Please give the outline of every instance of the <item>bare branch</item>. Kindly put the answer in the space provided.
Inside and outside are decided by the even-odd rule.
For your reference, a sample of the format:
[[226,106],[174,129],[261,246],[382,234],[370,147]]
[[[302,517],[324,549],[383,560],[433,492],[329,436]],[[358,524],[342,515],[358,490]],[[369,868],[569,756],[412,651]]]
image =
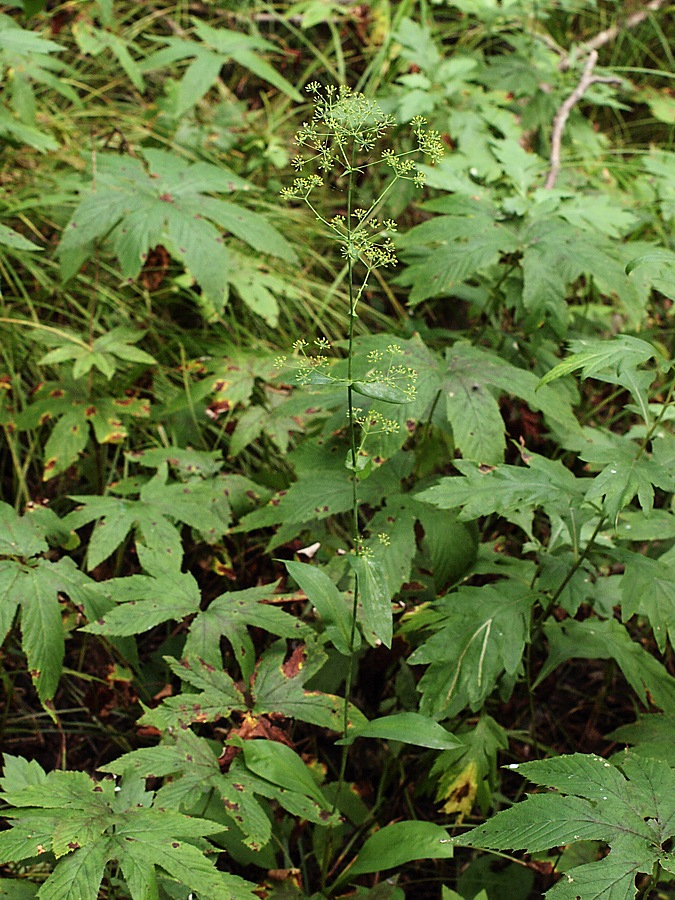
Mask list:
[[555,186],[561,167],[561,152],[563,132],[571,111],[574,107],[583,97],[589,88],[596,83],[607,83],[622,84],[618,77],[593,75],[593,71],[598,59],[598,50],[592,49],[588,56],[579,83],[558,109],[554,118],[551,140],[550,167],[545,184],[545,189],[551,189]]

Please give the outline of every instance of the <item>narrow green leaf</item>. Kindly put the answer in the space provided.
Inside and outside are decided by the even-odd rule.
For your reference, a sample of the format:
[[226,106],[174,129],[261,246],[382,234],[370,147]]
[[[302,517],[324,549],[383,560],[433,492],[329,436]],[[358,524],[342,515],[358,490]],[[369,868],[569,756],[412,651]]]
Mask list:
[[405,821],[386,826],[369,837],[360,851],[354,864],[348,871],[348,877],[374,872],[378,872],[399,866],[416,859],[447,859],[453,857],[453,845],[447,831],[439,825],[425,821]]
[[350,610],[343,596],[328,575],[316,566],[293,561],[286,561],[285,565],[289,573],[295,580],[325,621],[327,626],[327,633],[337,650],[347,656],[359,648],[360,636],[356,630],[354,646],[351,646],[351,635],[352,631]]
[[363,609],[364,624],[385,646],[390,647],[393,633],[391,598],[384,569],[380,561],[363,555],[353,555],[348,556],[348,561],[355,573],[358,580],[359,599]]
[[453,749],[462,746],[453,735],[437,722],[432,719],[414,712],[404,712],[373,720],[365,725],[354,729],[350,729],[346,737],[336,742],[340,745],[350,745],[358,738],[375,738],[399,741],[405,743],[437,750]]

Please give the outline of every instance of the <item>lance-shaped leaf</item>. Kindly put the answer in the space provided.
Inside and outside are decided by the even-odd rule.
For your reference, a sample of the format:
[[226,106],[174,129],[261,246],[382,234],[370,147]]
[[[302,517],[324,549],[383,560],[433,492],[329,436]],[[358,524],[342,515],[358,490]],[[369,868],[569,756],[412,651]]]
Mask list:
[[346,737],[336,743],[340,745],[350,745],[358,738],[376,738],[396,741],[437,750],[445,750],[461,746],[451,733],[434,720],[414,712],[403,712],[372,720],[361,726],[354,729],[350,729]]
[[260,215],[242,206],[209,196],[207,192],[229,192],[249,186],[239,178],[225,169],[204,162],[187,164],[179,157],[162,150],[148,149],[142,150],[142,157],[121,157],[111,154],[98,156],[96,179],[90,191],[84,192],[80,203],[65,230],[59,248],[65,275],[73,252],[90,254],[94,241],[108,239],[119,262],[122,276],[131,279],[137,278],[151,249],[161,243],[189,271],[217,310],[222,310],[227,298],[229,281],[234,272],[221,232],[227,231],[257,251],[290,260],[295,258],[293,250],[283,236]]
[[[408,659],[411,665],[426,664],[430,666],[418,684],[422,695],[420,712],[436,718],[454,716],[467,705],[474,711],[480,708],[503,674],[514,675],[519,668],[529,632],[529,617],[534,595],[515,583],[502,584],[497,587],[485,586],[480,588],[462,587],[433,604],[439,618],[434,632]],[[411,623],[414,628],[414,616]]]
[[358,596],[363,612],[363,622],[366,635],[371,634],[387,647],[391,646],[393,630],[393,621],[391,605],[392,597],[387,581],[385,569],[381,561],[368,555],[352,554],[348,557],[349,564],[355,573],[356,583],[358,587]]
[[[96,897],[107,866],[111,861],[118,864],[133,900],[144,900],[157,895],[157,869],[164,871],[190,889],[209,897],[255,899],[252,885],[240,878],[218,871],[204,853],[211,847],[203,838],[222,830],[222,825],[153,806],[154,795],[146,791],[136,775],[117,792],[113,780],[97,782],[83,773],[56,771],[45,775],[40,784],[30,784],[15,788],[5,783],[4,800],[16,809],[5,815],[15,823],[0,835],[0,862],[19,861],[52,851],[58,862],[38,893],[47,900],[71,900],[75,897]],[[34,827],[37,821],[49,823],[51,835]]]
[[196,18],[193,22],[194,30],[201,42],[175,37],[161,38],[164,48],[146,57],[140,67],[143,72],[155,71],[187,60],[191,60],[178,86],[173,114],[178,118],[184,116],[208,91],[219,80],[221,69],[229,63],[234,62],[247,69],[297,102],[302,102],[302,97],[290,83],[260,55],[258,51],[275,52],[277,47],[258,35],[249,35],[225,29],[217,29]]
[[348,877],[354,877],[363,873],[378,872],[400,866],[410,861],[420,859],[445,859],[452,858],[454,850],[452,842],[446,829],[434,823],[425,821],[403,821],[386,826],[373,834],[367,839],[358,855],[354,864],[348,871]]
[[354,644],[352,648],[352,626],[350,610],[345,598],[325,571],[315,566],[293,561],[286,561],[285,565],[289,573],[304,592],[308,600],[317,610],[326,624],[326,634],[339,652],[347,656],[360,647],[360,633],[354,632]]
[[600,840],[610,845],[611,853],[600,861],[569,869],[545,897],[557,900],[590,900],[596,898],[629,900],[637,894],[635,879],[639,873],[650,873],[657,862],[670,871],[675,861],[675,854],[662,848],[675,832],[675,771],[662,761],[629,756],[620,759],[616,766],[597,756],[575,754],[556,758],[510,766],[536,783],[556,789],[556,793],[538,793],[508,809],[498,813],[482,825],[452,840],[456,845],[500,849],[519,849],[536,852],[582,840]]
[[549,622],[543,625],[549,648],[549,655],[535,683],[535,687],[562,663],[570,659],[614,659],[621,669],[624,676],[643,703],[667,710],[675,708],[675,680],[658,660],[653,657],[638,641],[634,641],[624,626],[615,619],[587,619],[583,621],[568,619],[561,622]]

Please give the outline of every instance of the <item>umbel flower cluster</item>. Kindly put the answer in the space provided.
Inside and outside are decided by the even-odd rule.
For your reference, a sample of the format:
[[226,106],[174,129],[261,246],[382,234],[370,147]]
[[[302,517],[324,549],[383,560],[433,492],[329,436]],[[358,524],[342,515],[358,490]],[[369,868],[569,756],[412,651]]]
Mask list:
[[[409,180],[419,187],[424,185],[424,176],[411,156],[421,154],[434,163],[443,156],[443,146],[439,132],[426,129],[426,120],[417,116],[410,122],[418,146],[412,150],[398,153],[386,148],[377,158],[362,162],[361,155],[372,152],[377,144],[395,124],[394,117],[384,114],[376,102],[346,86],[322,88],[316,81],[305,88],[313,96],[314,108],[312,120],[302,124],[295,137],[296,143],[310,152],[307,156],[299,154],[291,161],[294,168],[303,174],[296,178],[291,186],[281,190],[284,199],[304,201],[340,242],[342,255],[351,263],[362,262],[368,270],[393,265],[397,260],[390,235],[397,227],[391,219],[380,220],[375,217],[376,209],[397,180]],[[351,209],[349,201],[346,215],[337,215],[328,221],[314,207],[311,197],[312,191],[324,185],[324,180],[314,169],[324,174],[337,171],[338,176],[352,176],[376,165],[383,165],[391,169],[393,176],[381,194],[368,209]]]

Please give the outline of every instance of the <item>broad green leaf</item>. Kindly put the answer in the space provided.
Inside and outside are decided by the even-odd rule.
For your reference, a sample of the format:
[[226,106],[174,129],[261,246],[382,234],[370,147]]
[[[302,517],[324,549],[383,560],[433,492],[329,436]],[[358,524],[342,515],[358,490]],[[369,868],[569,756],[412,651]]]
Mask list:
[[360,638],[358,631],[354,631],[354,644],[352,648],[352,627],[350,609],[343,595],[324,571],[316,566],[293,561],[286,561],[285,565],[288,572],[304,592],[308,600],[317,610],[326,624],[326,634],[339,652],[347,656],[359,648]]
[[583,434],[573,413],[568,397],[556,389],[538,387],[538,380],[534,374],[510,364],[496,355],[459,340],[445,352],[445,369],[441,374],[440,386],[445,398],[447,418],[452,426],[455,442],[465,458],[488,464],[503,462],[505,425],[495,398],[502,394],[514,395],[524,400],[531,409],[541,411],[564,445],[573,449],[583,446]]
[[[462,587],[433,604],[437,617],[434,634],[415,650],[408,661],[411,665],[429,664],[419,684],[422,695],[420,710],[423,714],[437,718],[454,716],[467,706],[475,712],[494,689],[501,674],[514,675],[520,666],[529,631],[530,612],[534,596],[515,583],[502,582],[498,587],[486,586],[480,588]],[[415,629],[414,615],[407,627]]]
[[628,847],[623,853],[614,851],[604,858],[596,862],[575,867],[563,874],[559,882],[545,894],[547,900],[576,900],[580,897],[596,900],[632,900],[636,897],[637,891],[635,880],[639,873],[648,873],[654,856],[641,853],[631,853]]
[[[345,447],[340,441],[333,439],[329,441],[305,441],[288,455],[288,460],[296,469],[298,476],[297,481],[271,498],[267,505],[245,516],[235,531],[248,531],[280,523],[299,526],[307,522],[319,520],[351,509],[352,501],[351,473],[344,467]],[[400,490],[400,481],[409,474],[413,463],[412,454],[399,454],[378,468],[360,485],[359,494],[361,503],[380,503],[383,496]]]
[[59,596],[66,593],[73,602],[88,604],[88,595],[102,594],[101,588],[81,572],[70,558],[64,557],[56,562],[37,558],[26,564],[10,559],[0,559],[0,640],[4,640],[18,610],[20,610],[22,647],[26,655],[28,669],[41,701],[53,698],[61,673],[65,646]]
[[336,743],[340,745],[350,745],[358,738],[375,738],[398,741],[405,743],[437,750],[444,750],[461,746],[452,734],[434,720],[414,712],[403,712],[372,720],[365,725],[350,730],[345,738]]
[[496,467],[478,466],[469,461],[455,460],[454,464],[463,476],[441,478],[437,484],[415,495],[416,499],[444,509],[461,508],[458,518],[461,522],[496,513],[503,515],[532,506],[559,513],[564,514],[572,507],[579,504],[586,490],[587,482],[583,479],[577,479],[560,461],[552,461],[537,455],[527,453],[523,457],[528,466],[501,465]]
[[422,859],[447,859],[453,857],[453,843],[446,830],[435,823],[424,821],[404,821],[385,826],[368,838],[361,849],[354,864],[348,871],[349,877],[372,872],[378,872],[400,866],[413,860]]
[[92,633],[128,636],[144,633],[162,622],[171,620],[179,622],[198,611],[201,601],[201,592],[192,574],[170,569],[166,572],[153,575],[134,575],[123,578],[111,579],[105,582],[106,588],[120,605],[107,612],[102,618],[82,629]]
[[668,713],[662,714],[651,713],[640,715],[635,723],[619,727],[606,736],[613,741],[632,744],[631,754],[661,760],[668,764],[671,768],[675,768],[675,717]]
[[355,381],[351,383],[353,390],[358,394],[372,399],[394,404],[405,404],[409,402],[411,398],[409,394],[397,386],[375,381],[371,382]]
[[671,646],[675,646],[675,567],[660,559],[653,559],[638,553],[629,555],[626,559],[625,570],[621,582],[622,608],[622,618],[624,622],[636,614],[647,617],[652,627],[658,648],[661,653],[665,652],[667,641],[670,641]]
[[48,544],[33,521],[28,517],[20,517],[10,505],[4,502],[0,502],[0,557],[28,557],[35,556],[48,550]]
[[97,897],[105,869],[105,865],[112,851],[111,838],[99,839],[95,842],[78,848],[61,859],[52,874],[40,889],[37,896],[40,900],[87,900],[87,898]]
[[552,215],[545,218],[533,217],[524,236],[525,244],[522,263],[523,279],[523,292],[522,299],[527,327],[535,327],[547,320],[560,336],[566,332],[569,316],[567,294],[569,286],[582,276],[624,287],[629,287],[620,255],[611,239],[597,231],[582,231],[558,216]]
[[365,628],[370,632],[386,646],[391,647],[393,628],[391,603],[392,598],[387,581],[385,569],[380,561],[367,555],[357,555],[353,554],[348,557],[348,561],[355,574],[358,585],[358,597],[363,609],[363,619]]
[[404,259],[412,261],[396,281],[411,288],[408,304],[414,306],[431,297],[452,293],[463,282],[499,262],[502,254],[513,252],[518,248],[517,240],[511,230],[493,219],[489,210],[479,212],[472,221],[469,214],[460,210],[458,216],[442,216],[411,229],[401,242],[405,252]]
[[622,833],[636,834],[647,842],[652,835],[646,823],[619,801],[611,800],[595,803],[572,796],[566,797],[552,793],[530,795],[527,800],[497,814],[485,823],[454,839],[456,845],[497,849],[521,849],[533,853],[580,840],[601,840],[607,843]]
[[325,810],[330,810],[330,805],[318,786],[310,771],[300,757],[289,747],[275,741],[263,740],[243,741],[243,751],[246,765],[252,772],[277,786],[296,792],[301,791],[317,803]]

